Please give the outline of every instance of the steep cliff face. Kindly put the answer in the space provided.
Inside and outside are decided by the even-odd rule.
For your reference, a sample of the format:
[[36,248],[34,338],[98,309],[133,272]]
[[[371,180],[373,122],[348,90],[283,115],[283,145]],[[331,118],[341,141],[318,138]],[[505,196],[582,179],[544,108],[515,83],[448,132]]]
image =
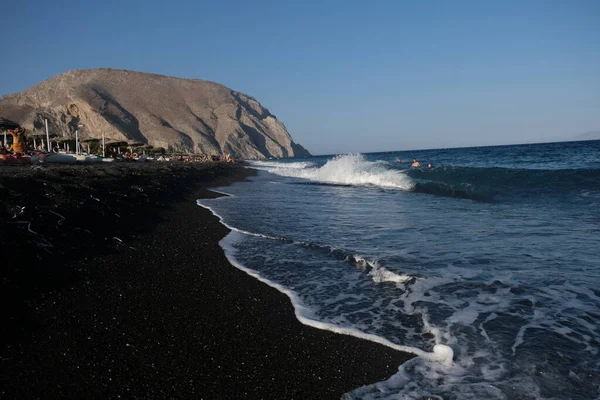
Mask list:
[[29,130],[43,130],[44,120],[48,118],[51,132],[60,136],[72,137],[75,127],[81,125],[79,132],[83,138],[99,138],[104,134],[109,139],[134,141],[181,151],[212,154],[229,153],[237,158],[260,159],[271,157],[292,157],[309,155],[308,151],[294,142],[283,124],[254,98],[212,82],[193,79],[184,79],[153,74],[111,69],[96,69],[92,70],[73,70],[54,77],[24,91],[3,97],[0,101],[0,116],[13,120]]

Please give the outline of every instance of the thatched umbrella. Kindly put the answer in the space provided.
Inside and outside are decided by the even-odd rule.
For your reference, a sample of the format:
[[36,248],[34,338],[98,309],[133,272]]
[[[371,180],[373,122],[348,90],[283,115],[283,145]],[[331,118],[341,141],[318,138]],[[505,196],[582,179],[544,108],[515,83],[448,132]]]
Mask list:
[[141,146],[142,149],[145,155],[146,151],[146,150],[150,150],[154,148],[154,146],[147,144],[143,144],[145,145]]
[[81,141],[92,142],[97,141],[101,140],[102,156],[105,157],[105,153],[106,145],[125,145],[128,143],[125,141],[120,139],[116,139],[106,138],[104,134],[104,132],[102,132],[102,136],[100,140],[100,138],[88,138]]
[[117,147],[119,155],[121,152],[121,146],[127,146],[128,144],[128,142],[124,140],[120,139],[106,139],[105,142],[108,145],[112,145]]
[[41,139],[46,136],[45,132],[35,131],[35,130],[29,134],[32,136],[34,141],[34,147],[36,147],[37,143],[36,144],[36,139]]
[[87,138],[85,139],[84,139],[79,140],[83,143],[87,143],[88,150],[88,154],[90,154],[90,143],[96,143],[100,141],[100,139],[96,138]]
[[0,117],[0,128],[3,129],[14,129],[20,127],[20,125],[12,121],[2,117]]
[[[37,148],[37,143],[36,139],[37,139],[41,140],[42,146],[43,148],[47,145],[49,146],[50,145],[45,143],[44,138],[46,138],[46,140],[50,137],[54,137],[56,141],[60,141],[60,138],[57,139],[57,135],[55,134],[48,134],[47,136],[46,132],[40,131],[34,131],[30,134],[33,138],[34,146],[34,148]],[[49,152],[52,149],[48,149]]]
[[64,144],[63,145],[63,149],[66,151],[69,144],[67,143],[72,140],[73,140],[72,138],[61,136],[62,137],[57,137],[52,140],[55,142]]
[[6,130],[9,129],[14,129],[20,127],[20,125],[14,122],[9,120],[2,117],[0,117],[0,129],[4,130],[4,144],[6,147],[7,141],[7,137]]
[[129,148],[130,152],[134,152],[133,151],[134,148],[142,146],[146,144],[146,143],[131,139],[127,141],[127,145]]

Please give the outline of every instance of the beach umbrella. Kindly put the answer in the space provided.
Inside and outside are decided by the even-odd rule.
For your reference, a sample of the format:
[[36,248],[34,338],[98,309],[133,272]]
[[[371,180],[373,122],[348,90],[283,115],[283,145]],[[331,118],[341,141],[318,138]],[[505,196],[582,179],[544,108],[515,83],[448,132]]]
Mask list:
[[79,128],[83,128],[84,126],[83,124],[79,124],[71,127],[75,129],[75,153],[78,154],[80,153],[81,149],[79,137],[79,133],[78,132]]
[[33,148],[36,149],[37,149],[37,141],[36,136],[39,136],[34,133],[32,133],[31,136],[33,136]]
[[146,144],[146,143],[132,139],[131,139],[127,141],[127,146],[129,147],[129,151],[132,152],[134,148],[142,146]]
[[[57,138],[55,134],[43,132],[44,131],[34,131],[30,134],[33,138],[34,144],[34,148],[37,148],[37,140],[41,138],[42,147],[44,147],[46,143],[50,143],[49,140],[50,137],[56,138],[56,142],[61,140],[61,138]],[[46,137],[46,141],[42,140]]]
[[119,145],[126,142],[122,141],[124,140],[109,138],[105,137],[104,132],[102,134],[102,143],[103,157],[105,156],[105,152],[106,146],[111,146]]
[[146,150],[149,150],[154,148],[154,146],[147,144],[143,144],[145,145],[141,146],[144,156],[146,154]]
[[81,142],[86,143],[87,143],[87,146],[88,154],[91,154],[91,150],[90,152],[91,147],[90,145],[91,143],[95,143],[99,142],[100,139],[96,138],[84,138],[86,139],[82,139]]
[[105,142],[107,145],[120,146],[124,146],[128,145],[128,142],[124,140],[120,139],[111,139],[107,138],[106,137]]
[[6,130],[9,129],[14,129],[20,127],[20,125],[12,121],[2,117],[0,117],[0,129],[5,130],[4,133],[4,144],[6,147],[7,141],[7,134]]
[[34,136],[38,138],[46,137],[46,133],[42,131],[34,130],[28,135],[33,136]]
[[63,148],[66,152],[68,144],[68,142],[73,139],[68,137],[58,137],[54,138],[54,140],[57,144],[61,143],[63,144]]
[[9,129],[14,129],[20,127],[20,125],[12,121],[2,117],[0,117],[0,129],[4,130],[4,144],[6,147],[7,143],[7,134],[6,130]]
[[121,146],[127,146],[128,144],[128,142],[124,140],[120,139],[113,139],[105,138],[105,144],[107,145],[111,145],[117,147],[117,150],[120,155],[121,153]]
[[20,127],[20,125],[12,121],[2,117],[0,117],[0,129],[14,129]]

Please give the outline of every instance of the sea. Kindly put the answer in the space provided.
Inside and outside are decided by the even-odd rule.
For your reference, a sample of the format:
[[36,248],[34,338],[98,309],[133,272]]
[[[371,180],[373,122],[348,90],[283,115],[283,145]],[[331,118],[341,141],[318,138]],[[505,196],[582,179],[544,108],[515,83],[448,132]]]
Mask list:
[[[250,162],[259,173],[248,181],[217,189],[225,197],[198,200],[199,205],[209,208],[232,232],[220,242],[232,264],[289,296],[301,323],[336,332],[356,336],[416,355],[387,380],[363,386],[343,396],[348,399],[600,399],[600,141],[572,142],[334,155]],[[411,168],[412,159],[417,158],[422,167]]]

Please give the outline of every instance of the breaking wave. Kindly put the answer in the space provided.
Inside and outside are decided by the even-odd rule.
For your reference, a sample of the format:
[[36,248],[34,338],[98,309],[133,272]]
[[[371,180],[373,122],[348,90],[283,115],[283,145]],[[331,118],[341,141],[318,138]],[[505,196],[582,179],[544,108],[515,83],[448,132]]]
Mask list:
[[315,182],[320,182],[330,184],[360,186],[373,186],[387,188],[393,188],[405,190],[410,190],[414,187],[414,183],[404,172],[390,168],[389,163],[382,161],[368,161],[362,154],[339,155],[320,167],[305,165],[311,163],[252,163],[251,166],[282,176],[306,179]]
[[289,162],[267,161],[251,161],[250,164],[253,168],[265,170],[269,171],[274,168],[297,169],[302,169],[316,166],[311,162]]
[[438,166],[430,169],[424,168],[406,168],[384,161],[369,161],[364,155],[358,154],[336,156],[321,166],[308,162],[255,162],[250,166],[281,176],[304,179],[310,184],[357,186],[371,186],[404,190],[446,197],[462,198],[486,202],[500,202],[512,199],[550,194],[555,195],[600,195],[600,169],[576,169],[554,170],[505,168],[496,167],[490,168],[455,166]]

